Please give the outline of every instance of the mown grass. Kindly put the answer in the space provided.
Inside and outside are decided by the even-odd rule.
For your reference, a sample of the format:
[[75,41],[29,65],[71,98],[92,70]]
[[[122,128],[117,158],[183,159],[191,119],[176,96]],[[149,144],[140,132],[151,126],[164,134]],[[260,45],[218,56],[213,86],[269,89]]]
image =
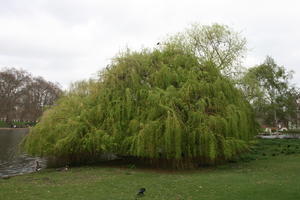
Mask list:
[[176,171],[141,169],[134,169],[127,167],[106,167],[96,166],[72,168],[66,172],[58,172],[52,169],[48,169],[37,173],[24,175],[15,177],[5,180],[0,180],[0,200],[25,200],[29,199],[48,200],[66,200],[70,199],[75,200],[84,199],[93,200],[132,200],[137,199],[135,195],[140,187],[146,187],[145,195],[140,199],[147,200],[220,200],[224,199],[229,200],[269,200],[293,200],[300,199],[300,140],[277,140],[261,140],[253,147],[252,152],[240,158],[246,162],[234,161],[228,164],[216,167],[202,168],[198,170]]

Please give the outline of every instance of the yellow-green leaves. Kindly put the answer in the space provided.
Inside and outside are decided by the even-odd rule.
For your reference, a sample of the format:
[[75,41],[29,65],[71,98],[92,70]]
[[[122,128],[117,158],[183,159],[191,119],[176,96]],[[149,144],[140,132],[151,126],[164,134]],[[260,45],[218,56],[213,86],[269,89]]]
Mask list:
[[25,143],[28,152],[41,155],[62,157],[69,162],[86,162],[95,160],[104,154],[112,153],[121,156],[130,156],[161,165],[179,168],[183,168],[201,164],[213,164],[233,157],[245,150],[248,142],[255,132],[253,127],[254,121],[251,109],[241,93],[232,85],[231,81],[221,75],[220,70],[211,63],[199,63],[197,58],[175,46],[167,46],[160,50],[136,52],[127,52],[117,57],[111,65],[101,73],[98,81],[75,84],[70,92],[58,102],[58,105],[47,111],[43,116],[39,124],[33,128]]

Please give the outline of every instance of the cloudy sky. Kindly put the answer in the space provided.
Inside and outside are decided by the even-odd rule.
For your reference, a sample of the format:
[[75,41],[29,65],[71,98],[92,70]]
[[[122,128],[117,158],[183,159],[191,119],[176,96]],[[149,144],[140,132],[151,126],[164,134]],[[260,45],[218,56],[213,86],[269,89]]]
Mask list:
[[266,55],[272,56],[278,64],[295,71],[294,82],[300,85],[300,2],[296,0],[243,0],[158,0],[47,0],[0,0],[0,67],[13,67],[25,69],[35,76],[42,76],[48,80],[59,83],[66,89],[71,82],[95,76],[98,70],[105,67],[113,56],[127,47],[138,50],[143,47],[154,47],[156,43],[166,37],[166,35],[182,31],[193,23],[208,24],[217,23],[226,24],[247,38],[249,51],[243,65],[250,66],[262,63]]

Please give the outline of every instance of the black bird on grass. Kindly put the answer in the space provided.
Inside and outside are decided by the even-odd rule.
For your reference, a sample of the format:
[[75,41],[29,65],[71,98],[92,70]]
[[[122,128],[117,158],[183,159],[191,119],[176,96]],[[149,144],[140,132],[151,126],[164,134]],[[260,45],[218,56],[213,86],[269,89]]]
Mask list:
[[137,194],[138,197],[144,196],[144,192],[147,190],[144,188],[140,188]]

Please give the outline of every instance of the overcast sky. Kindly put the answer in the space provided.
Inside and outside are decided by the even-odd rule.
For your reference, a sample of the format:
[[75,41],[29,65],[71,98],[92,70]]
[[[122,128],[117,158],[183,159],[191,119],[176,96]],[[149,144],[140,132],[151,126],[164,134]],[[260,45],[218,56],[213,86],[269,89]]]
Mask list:
[[127,47],[138,50],[143,47],[154,47],[156,43],[167,36],[183,30],[193,23],[208,24],[217,23],[226,24],[247,38],[249,51],[244,63],[246,67],[262,63],[266,55],[272,56],[278,64],[295,71],[294,82],[300,86],[300,1],[294,0],[188,0],[181,1],[177,0],[67,0],[0,0],[0,67],[13,67],[25,69],[35,76],[41,76],[50,81],[59,83],[66,89],[71,82],[92,77],[109,63],[111,58],[119,52]]

